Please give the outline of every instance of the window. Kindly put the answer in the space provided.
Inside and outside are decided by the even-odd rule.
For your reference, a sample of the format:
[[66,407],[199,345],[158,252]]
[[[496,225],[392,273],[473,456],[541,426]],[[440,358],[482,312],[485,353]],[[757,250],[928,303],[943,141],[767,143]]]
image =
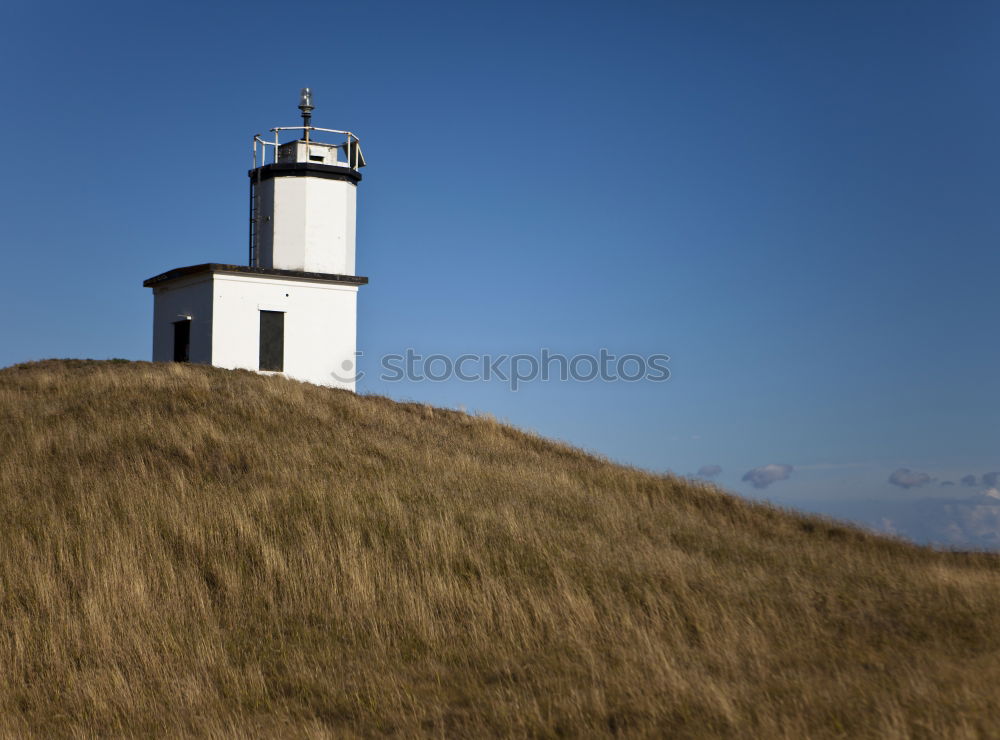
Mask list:
[[191,319],[185,319],[173,323],[174,330],[173,355],[173,361],[178,362],[190,362],[190,335]]
[[283,372],[284,348],[284,312],[276,311],[260,310],[260,331],[259,370]]

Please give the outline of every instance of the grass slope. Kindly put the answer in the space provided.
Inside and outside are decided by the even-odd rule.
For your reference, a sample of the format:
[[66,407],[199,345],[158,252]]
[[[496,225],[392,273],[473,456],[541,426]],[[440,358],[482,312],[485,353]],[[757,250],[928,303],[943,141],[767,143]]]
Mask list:
[[5,735],[134,734],[553,736],[624,732],[649,735],[957,737],[1000,736],[1000,568],[995,556],[933,552],[828,522],[753,504],[689,482],[630,469],[479,417],[209,367],[65,361],[17,366],[0,371],[0,729]]

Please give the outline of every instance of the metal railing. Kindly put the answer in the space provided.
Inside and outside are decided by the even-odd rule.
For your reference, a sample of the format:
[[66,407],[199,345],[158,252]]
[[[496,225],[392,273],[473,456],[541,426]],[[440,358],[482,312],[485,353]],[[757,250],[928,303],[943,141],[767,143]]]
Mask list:
[[351,132],[347,131],[308,126],[290,126],[269,129],[274,135],[274,140],[270,141],[263,138],[261,134],[255,134],[252,141],[253,170],[268,163],[267,159],[268,147],[270,147],[272,164],[277,162],[278,150],[281,145],[280,138],[280,132],[287,131],[300,131],[304,133],[307,141],[311,141],[308,133],[314,131],[341,135],[346,138],[337,148],[343,148],[348,155],[347,162],[340,163],[356,170],[363,165],[363,158],[359,156],[353,162],[349,153],[353,146],[358,147],[360,142],[358,137]]

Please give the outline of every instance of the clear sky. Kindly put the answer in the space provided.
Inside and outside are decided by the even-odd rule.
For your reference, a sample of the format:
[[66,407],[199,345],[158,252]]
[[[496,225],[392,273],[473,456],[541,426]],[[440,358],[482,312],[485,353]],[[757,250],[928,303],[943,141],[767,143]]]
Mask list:
[[[246,262],[249,141],[253,133],[297,122],[297,91],[308,84],[315,94],[314,124],[358,132],[369,164],[359,191],[358,270],[372,279],[360,297],[361,391],[482,411],[645,468],[691,474],[707,464],[723,468],[716,481],[734,491],[807,506],[819,501],[965,494],[940,482],[1000,470],[1000,343],[997,339],[1000,136],[1000,4],[982,2],[382,2],[7,3],[0,32],[3,153],[0,305],[5,315],[0,365],[47,357],[150,358],[152,298],[142,279],[174,267],[211,261]],[[672,377],[666,383],[528,383],[514,393],[503,383],[380,382],[378,358],[390,353],[538,353],[542,347],[565,353],[668,353]],[[788,477],[757,490],[741,479],[750,469],[773,464],[794,466]],[[900,466],[934,479],[907,489],[888,481]]]

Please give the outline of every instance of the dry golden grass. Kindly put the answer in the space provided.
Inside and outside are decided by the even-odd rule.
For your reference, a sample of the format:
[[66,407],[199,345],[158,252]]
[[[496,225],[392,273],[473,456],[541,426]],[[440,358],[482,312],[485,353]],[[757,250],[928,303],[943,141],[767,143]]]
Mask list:
[[458,736],[587,736],[601,734],[755,737],[999,737],[1000,726],[1000,565],[993,555],[933,552],[826,521],[748,503],[708,487],[623,467],[481,417],[307,386],[282,379],[194,366],[66,361],[17,366],[0,371],[0,734],[19,735]]

